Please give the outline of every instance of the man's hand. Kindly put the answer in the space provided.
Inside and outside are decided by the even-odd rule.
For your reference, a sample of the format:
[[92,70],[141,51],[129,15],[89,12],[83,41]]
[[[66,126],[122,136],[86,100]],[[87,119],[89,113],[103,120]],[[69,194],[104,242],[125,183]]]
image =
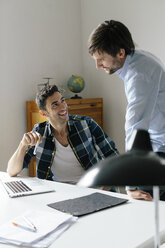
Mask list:
[[41,142],[42,138],[40,134],[37,132],[32,131],[24,134],[22,139],[17,149],[13,155],[10,159],[8,163],[7,171],[10,176],[15,176],[20,173],[23,167],[23,163],[26,150],[26,149],[29,145],[31,146],[35,146],[37,142],[37,141]]
[[131,198],[141,200],[152,201],[152,196],[148,193],[141,190],[127,190],[128,197],[129,195]]
[[111,187],[106,186],[102,186],[97,189],[108,191],[112,190],[111,189]]
[[38,140],[40,143],[42,138],[41,136],[38,132],[30,131],[32,132],[25,133],[21,141],[21,144],[24,146],[29,146],[27,145],[35,146]]

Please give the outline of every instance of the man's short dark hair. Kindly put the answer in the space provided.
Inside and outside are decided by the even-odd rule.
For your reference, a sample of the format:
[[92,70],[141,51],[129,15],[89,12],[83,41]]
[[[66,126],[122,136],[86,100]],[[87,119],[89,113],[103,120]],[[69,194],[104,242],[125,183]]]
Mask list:
[[46,101],[48,97],[53,95],[56,92],[60,92],[57,86],[55,85],[48,85],[44,87],[36,94],[36,101],[37,105],[40,110],[46,110]]
[[89,39],[89,47],[88,45],[89,52],[92,56],[95,52],[105,52],[109,54],[114,57],[116,56],[119,51],[120,53],[120,49],[125,49],[126,56],[127,55],[133,52],[134,52],[135,48],[134,42],[133,42],[131,34],[126,26],[120,22],[112,20],[108,21],[105,21],[96,28],[92,33]]

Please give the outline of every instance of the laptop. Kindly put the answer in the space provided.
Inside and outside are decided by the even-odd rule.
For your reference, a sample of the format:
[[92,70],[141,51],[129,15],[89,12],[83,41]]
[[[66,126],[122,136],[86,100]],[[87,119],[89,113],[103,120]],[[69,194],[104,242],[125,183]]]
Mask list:
[[22,177],[7,177],[2,179],[0,179],[3,186],[6,191],[11,198],[24,196],[29,195],[44,193],[51,192],[55,191],[53,185],[52,186],[52,187],[48,185],[46,181],[41,179],[35,178],[37,177],[32,178],[30,177],[26,178]]

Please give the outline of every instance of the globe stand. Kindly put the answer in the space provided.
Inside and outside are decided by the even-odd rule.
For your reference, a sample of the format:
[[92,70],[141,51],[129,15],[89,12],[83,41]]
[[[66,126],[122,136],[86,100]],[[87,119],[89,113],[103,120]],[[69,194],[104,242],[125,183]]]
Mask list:
[[81,97],[76,94],[74,94],[76,95],[70,98],[73,99],[81,99],[83,97]]

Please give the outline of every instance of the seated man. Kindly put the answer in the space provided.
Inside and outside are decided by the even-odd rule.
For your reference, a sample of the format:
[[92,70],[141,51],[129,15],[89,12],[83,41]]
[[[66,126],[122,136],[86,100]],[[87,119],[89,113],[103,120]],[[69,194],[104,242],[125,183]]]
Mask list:
[[[37,170],[37,178],[52,180],[60,182],[73,183],[73,184],[77,183],[80,178],[86,170],[101,160],[109,156],[118,154],[118,152],[113,141],[106,135],[98,124],[92,119],[90,117],[73,115],[68,115],[68,107],[64,98],[59,91],[56,85],[51,86],[46,86],[37,94],[36,99],[40,114],[47,117],[48,121],[36,124],[31,132],[25,133],[16,151],[9,161],[7,171],[10,176],[16,176],[24,168],[28,167],[32,158],[36,156]],[[38,140],[39,145],[35,154],[34,150]]]

